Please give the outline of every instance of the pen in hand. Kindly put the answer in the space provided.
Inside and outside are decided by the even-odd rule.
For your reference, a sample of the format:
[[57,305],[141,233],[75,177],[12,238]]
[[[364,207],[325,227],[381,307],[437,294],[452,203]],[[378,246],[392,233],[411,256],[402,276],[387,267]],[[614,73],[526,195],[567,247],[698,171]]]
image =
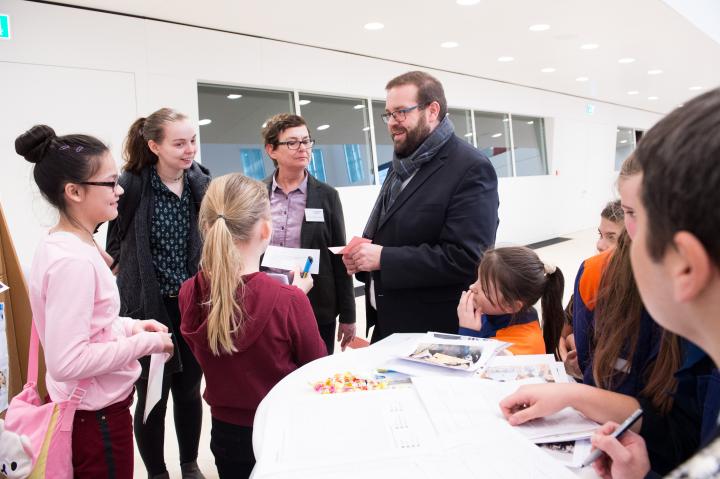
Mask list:
[[[619,425],[611,435],[612,437],[617,439],[631,427],[643,414],[643,409],[638,409],[630,415],[621,425]],[[604,452],[600,449],[596,449],[591,452],[589,456],[582,462],[581,467],[585,467],[591,464],[601,457]]]
[[307,277],[307,275],[313,263],[313,258],[310,256],[308,256],[302,271],[301,274],[301,278],[303,278]]

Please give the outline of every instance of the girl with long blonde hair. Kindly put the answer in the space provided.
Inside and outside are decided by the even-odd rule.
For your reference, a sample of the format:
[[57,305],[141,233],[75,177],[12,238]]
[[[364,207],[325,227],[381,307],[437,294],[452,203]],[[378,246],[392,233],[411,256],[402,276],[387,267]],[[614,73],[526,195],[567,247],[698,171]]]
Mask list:
[[327,354],[309,301],[304,291],[312,280],[310,276],[303,279],[296,273],[295,278],[305,284],[285,285],[260,271],[260,259],[269,243],[272,230],[270,207],[266,186],[262,183],[239,174],[228,174],[212,181],[202,202],[199,214],[199,224],[204,241],[200,271],[182,285],[179,297],[181,316],[181,332],[201,366],[206,380],[205,400],[210,405],[212,418],[211,447],[220,477],[248,477],[255,462],[252,447],[252,425],[257,406],[270,389],[285,376],[304,364]]

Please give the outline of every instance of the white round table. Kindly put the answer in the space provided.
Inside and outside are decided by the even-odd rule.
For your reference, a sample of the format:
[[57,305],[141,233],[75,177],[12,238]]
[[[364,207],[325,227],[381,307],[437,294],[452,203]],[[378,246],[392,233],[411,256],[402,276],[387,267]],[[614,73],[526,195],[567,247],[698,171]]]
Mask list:
[[[253,428],[253,446],[257,462],[253,475],[255,479],[276,477],[272,472],[268,473],[265,466],[271,465],[274,459],[270,453],[278,441],[282,441],[282,429],[287,418],[288,411],[299,402],[319,395],[309,386],[314,382],[342,372],[349,371],[354,373],[372,371],[411,346],[423,333],[413,334],[395,334],[366,348],[350,350],[318,359],[298,369],[279,382],[260,403],[255,416]],[[349,411],[344,417],[332,417],[333,422],[337,421],[338,427],[347,426],[351,435],[353,421],[363,417],[363,401],[355,401],[356,410]],[[578,470],[570,469],[579,477],[597,477],[591,467]],[[289,475],[281,475],[277,477],[304,477],[300,472]],[[362,456],[361,461],[373,462],[373,458]],[[367,393],[345,393],[360,397]]]

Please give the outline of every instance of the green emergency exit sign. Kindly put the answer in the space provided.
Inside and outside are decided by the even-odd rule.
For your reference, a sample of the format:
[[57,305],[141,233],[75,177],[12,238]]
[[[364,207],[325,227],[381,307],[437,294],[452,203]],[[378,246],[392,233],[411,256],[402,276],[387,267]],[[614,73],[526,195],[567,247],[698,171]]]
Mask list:
[[0,13],[0,40],[9,39],[11,38],[10,31],[10,22],[9,15]]

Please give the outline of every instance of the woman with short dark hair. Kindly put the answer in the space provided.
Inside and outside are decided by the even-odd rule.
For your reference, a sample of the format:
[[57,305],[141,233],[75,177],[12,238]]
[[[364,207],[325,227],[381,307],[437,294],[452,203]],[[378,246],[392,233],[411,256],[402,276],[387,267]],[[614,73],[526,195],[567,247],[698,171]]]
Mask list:
[[309,133],[307,124],[303,118],[297,115],[285,113],[276,115],[267,120],[262,131],[266,152],[276,166],[272,176],[265,179],[270,197],[273,228],[271,245],[290,248],[320,249],[319,274],[314,276],[314,287],[308,294],[318,324],[319,330],[330,355],[333,351],[335,342],[335,321],[339,314],[339,324],[337,336],[343,350],[355,336],[355,304],[352,279],[347,273],[340,256],[331,253],[327,247],[346,245],[343,210],[337,190],[313,177],[307,169],[312,157],[312,149],[314,142]]

